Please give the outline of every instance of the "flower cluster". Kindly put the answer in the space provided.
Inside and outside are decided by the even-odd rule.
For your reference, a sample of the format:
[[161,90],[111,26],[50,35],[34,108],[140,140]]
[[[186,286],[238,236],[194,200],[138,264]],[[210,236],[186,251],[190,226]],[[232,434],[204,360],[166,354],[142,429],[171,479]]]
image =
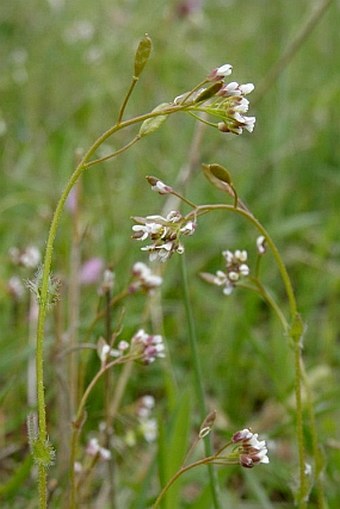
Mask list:
[[88,443],[86,449],[86,453],[90,456],[97,457],[97,456],[104,461],[107,461],[111,459],[111,452],[107,449],[99,445],[99,442],[97,438],[91,438]]
[[110,357],[117,358],[123,356],[127,351],[130,347],[130,345],[127,341],[123,340],[119,342],[117,348],[113,348],[102,338],[100,338],[97,343],[97,352],[103,367],[108,362]]
[[141,248],[141,250],[149,252],[149,257],[150,261],[158,260],[164,263],[175,252],[181,254],[184,252],[184,248],[179,239],[181,235],[190,235],[194,233],[196,225],[192,219],[188,220],[177,211],[171,211],[165,218],[159,215],[152,215],[144,217],[132,217],[136,224],[132,228],[133,232],[132,239],[144,241],[142,240],[150,239],[152,244]]
[[233,69],[230,64],[225,64],[212,70],[207,77],[202,87],[197,90],[183,94],[175,98],[174,103],[188,106],[188,110],[192,111],[203,112],[218,118],[219,122],[215,125],[220,131],[239,135],[245,130],[252,133],[257,119],[253,116],[247,116],[246,114],[249,108],[249,101],[244,97],[254,90],[254,84],[251,83],[241,84],[235,81],[227,83],[223,80],[231,74]]
[[157,423],[156,419],[151,417],[152,411],[155,406],[155,398],[151,395],[145,395],[139,399],[137,407],[137,414],[139,422],[138,430],[143,436],[145,440],[149,443],[154,442],[157,437]]
[[20,250],[19,248],[15,247],[10,248],[9,255],[13,264],[21,266],[28,268],[33,268],[31,269],[37,268],[41,260],[41,255],[39,249],[35,246],[28,246],[24,249]]
[[165,348],[162,336],[158,335],[150,335],[146,333],[143,329],[140,329],[133,337],[131,341],[131,348],[133,353],[137,354],[140,359],[142,363],[147,365],[152,363],[158,358],[165,358]]
[[132,271],[133,277],[134,275],[134,280],[129,287],[129,291],[132,293],[138,290],[143,291],[148,294],[152,294],[156,288],[160,286],[163,281],[162,277],[155,274],[152,271],[147,265],[141,262],[136,262],[133,266]]
[[248,276],[250,272],[249,266],[246,264],[248,256],[246,250],[237,250],[233,253],[230,249],[222,252],[226,262],[226,270],[224,271],[218,270],[215,275],[207,273],[202,273],[201,276],[207,282],[223,287],[223,292],[226,296],[231,294],[236,284],[242,276]]
[[265,440],[258,441],[258,433],[253,434],[248,427],[242,430],[235,433],[232,438],[232,442],[238,445],[238,449],[239,461],[242,466],[247,468],[251,468],[259,463],[268,464],[269,462],[268,451]]

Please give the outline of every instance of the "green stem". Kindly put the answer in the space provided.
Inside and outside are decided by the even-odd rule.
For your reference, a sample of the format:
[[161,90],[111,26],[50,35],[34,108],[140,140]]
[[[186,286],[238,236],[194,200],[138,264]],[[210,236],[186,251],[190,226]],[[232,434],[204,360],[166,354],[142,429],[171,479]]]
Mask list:
[[84,410],[87,400],[93,389],[101,377],[111,368],[116,365],[131,361],[137,358],[136,356],[129,355],[114,360],[102,367],[93,378],[87,387],[80,401],[75,419],[73,423],[73,429],[71,438],[70,457],[70,503],[69,505],[70,509],[76,509],[76,492],[75,479],[74,466],[76,458],[77,447],[79,436],[81,431],[84,413]]
[[206,464],[210,467],[210,462],[214,460],[215,456],[213,455],[194,462],[186,466],[184,466],[174,474],[174,475],[166,484],[161,491],[151,509],[155,509],[160,506],[159,505],[161,501],[165,494],[168,490],[179,477],[186,472],[197,466],[203,465]]
[[[45,325],[48,306],[49,292],[49,282],[54,245],[58,227],[66,200],[71,190],[78,180],[88,164],[92,165],[99,160],[88,163],[89,159],[93,156],[96,151],[108,138],[121,129],[143,122],[144,120],[162,115],[171,114],[185,109],[185,106],[179,105],[170,105],[168,109],[160,111],[153,111],[116,124],[103,133],[92,145],[82,159],[74,171],[64,189],[55,210],[51,224],[47,241],[44,259],[40,291],[39,310],[37,325],[36,354],[37,403],[38,417],[38,440],[43,448],[47,442],[46,410],[45,405],[44,370],[44,339]],[[39,509],[46,509],[47,505],[47,484],[46,465],[39,468],[38,476],[39,498]],[[114,157],[123,151],[119,149],[116,153],[110,154],[110,158]],[[125,150],[132,145],[132,141],[123,149]]]
[[[290,336],[293,341],[294,351],[295,385],[296,415],[296,431],[298,447],[299,465],[299,478],[300,482],[299,487],[298,504],[299,509],[306,509],[308,490],[307,479],[305,469],[305,448],[303,428],[303,408],[301,392],[302,378],[301,339],[302,332],[297,334],[293,326],[299,319],[296,300],[292,284],[285,265],[282,259],[278,249],[267,231],[257,219],[249,212],[241,208],[236,208],[232,205],[218,204],[214,205],[200,205],[194,212],[190,212],[187,216],[204,214],[209,211],[218,210],[227,210],[242,216],[251,222],[266,239],[268,245],[271,250],[279,270],[288,297],[291,319],[291,326],[289,332]],[[316,429],[314,428],[313,432],[316,437]]]
[[89,162],[84,165],[86,169],[91,167],[102,162],[104,162],[116,157],[127,150],[128,149],[141,139],[141,136],[137,135],[128,143],[118,150],[101,158],[96,159]]
[[134,76],[133,76],[128,90],[126,95],[124,99],[118,115],[118,119],[117,123],[119,124],[122,120],[127,104],[132,93],[139,79],[138,77]]
[[[194,385],[200,410],[200,417],[202,421],[206,418],[207,414],[203,384],[203,380],[200,360],[198,351],[197,338],[189,294],[189,289],[185,258],[183,255],[181,261],[182,280],[183,286],[184,298],[189,334],[189,338],[191,350],[191,356],[193,364],[194,378]],[[216,509],[220,508],[216,475],[212,466],[208,464],[209,479],[213,503],[213,507]],[[207,456],[211,456],[212,452],[212,446],[210,436],[209,436],[204,440],[205,452]]]

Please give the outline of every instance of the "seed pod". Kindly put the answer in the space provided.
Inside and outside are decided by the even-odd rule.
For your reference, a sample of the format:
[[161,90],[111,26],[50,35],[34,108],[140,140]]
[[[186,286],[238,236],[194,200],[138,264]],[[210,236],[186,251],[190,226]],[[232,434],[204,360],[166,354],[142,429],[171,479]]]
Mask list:
[[152,48],[152,42],[150,37],[146,34],[140,42],[136,51],[134,65],[134,75],[137,79],[140,76],[150,56]]

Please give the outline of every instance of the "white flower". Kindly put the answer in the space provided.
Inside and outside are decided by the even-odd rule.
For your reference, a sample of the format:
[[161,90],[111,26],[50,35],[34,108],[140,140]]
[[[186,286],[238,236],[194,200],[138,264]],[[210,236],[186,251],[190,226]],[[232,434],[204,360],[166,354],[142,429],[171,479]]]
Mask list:
[[252,92],[255,88],[254,84],[252,83],[248,83],[246,84],[242,84],[239,86],[239,90],[240,90],[242,95],[247,95]]
[[233,69],[232,65],[228,64],[224,64],[216,69],[216,75],[218,76],[225,77],[231,74]]
[[218,67],[212,70],[209,74],[207,78],[210,81],[218,80],[225,77],[230,75],[231,74],[233,69],[232,65],[228,64],[224,64],[224,65]]
[[[149,252],[149,257],[150,261],[157,261],[164,262],[168,260],[172,254],[176,252],[181,255],[185,250],[179,239],[181,235],[191,235],[195,232],[196,223],[192,220],[188,220],[177,211],[170,211],[165,218],[160,216],[132,217],[137,224],[132,227],[134,233],[131,237],[137,240],[144,240],[148,238],[152,239],[152,244],[142,247],[141,250]],[[145,269],[143,269],[141,274],[145,274]]]
[[192,235],[195,231],[196,227],[196,223],[192,221],[188,221],[179,231],[185,235]]
[[146,333],[142,328],[132,337],[131,343],[136,351],[140,356],[141,359],[144,364],[149,364],[154,362],[158,358],[165,358],[165,349],[162,336],[158,335],[150,335]]
[[256,244],[257,250],[260,255],[264,254],[266,251],[266,240],[264,236],[262,235],[256,239]]
[[152,191],[158,192],[160,194],[168,194],[172,192],[173,191],[172,187],[169,186],[157,178],[158,177],[147,176],[146,178],[148,182],[151,186]]
[[247,260],[247,251],[243,250],[237,250],[234,252],[226,250],[222,252],[226,262],[226,271],[224,272],[220,270],[217,271],[215,276],[207,273],[202,273],[201,276],[205,281],[219,286],[223,286],[223,293],[228,296],[232,293],[235,286],[242,276],[248,276],[250,272],[249,266],[245,263]]
[[243,119],[244,124],[244,128],[249,132],[252,133],[254,129],[256,120],[256,117],[252,116],[253,117],[248,117],[244,116]]
[[91,456],[95,456],[99,455],[102,460],[107,460],[111,459],[111,452],[107,449],[104,448],[99,445],[99,442],[97,438],[91,438],[88,443],[87,447],[86,448],[86,453],[90,455]]
[[129,288],[131,292],[141,289],[150,294],[154,291],[153,290],[161,285],[163,281],[162,277],[155,274],[152,271],[147,265],[141,262],[136,262],[132,268],[132,272],[135,277],[138,281],[133,282]]
[[158,432],[157,422],[156,419],[141,419],[139,428],[145,440],[149,443],[153,442],[156,440]]

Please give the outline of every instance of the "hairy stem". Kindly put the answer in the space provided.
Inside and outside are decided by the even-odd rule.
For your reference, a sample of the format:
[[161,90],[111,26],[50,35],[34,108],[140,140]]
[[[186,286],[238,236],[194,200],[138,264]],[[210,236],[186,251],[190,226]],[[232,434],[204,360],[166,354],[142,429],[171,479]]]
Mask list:
[[[47,311],[49,304],[49,284],[53,253],[55,238],[65,203],[70,192],[86,168],[88,163],[92,166],[102,161],[103,158],[89,163],[91,158],[99,147],[111,136],[124,128],[143,122],[144,120],[162,115],[169,115],[178,111],[184,110],[186,106],[176,105],[169,105],[169,108],[161,111],[156,111],[141,115],[116,124],[103,133],[93,144],[86,153],[72,174],[61,195],[54,213],[51,223],[45,251],[40,291],[38,320],[37,325],[36,352],[37,403],[38,413],[38,442],[43,445],[47,443],[47,433],[44,380],[44,344],[45,326]],[[39,469],[38,478],[39,500],[39,509],[46,509],[47,505],[46,493],[47,487],[47,477],[46,472],[47,466],[41,465]],[[110,159],[128,149],[137,139],[134,140],[121,149],[110,155]]]

